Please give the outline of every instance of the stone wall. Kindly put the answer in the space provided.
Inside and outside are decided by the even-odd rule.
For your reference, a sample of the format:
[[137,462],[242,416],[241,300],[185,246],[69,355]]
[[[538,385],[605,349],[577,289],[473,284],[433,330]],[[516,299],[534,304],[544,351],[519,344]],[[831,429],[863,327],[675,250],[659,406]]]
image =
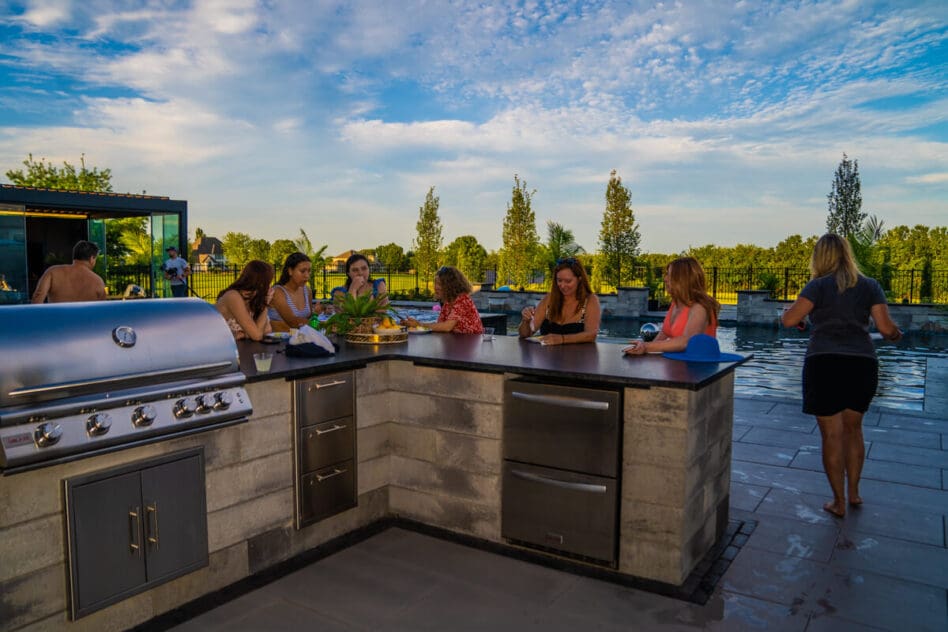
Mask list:
[[[768,290],[742,290],[737,292],[738,296],[737,315],[737,324],[743,324],[776,327],[780,326],[779,319],[783,310],[791,305],[792,301],[771,299]],[[889,310],[893,319],[903,332],[925,332],[948,333],[948,307],[935,305],[913,304],[889,304]]]
[[[472,298],[480,311],[489,312],[520,312],[525,306],[536,306],[547,293],[541,292],[514,292],[488,291],[484,290],[472,294]],[[616,294],[598,294],[604,316],[629,317],[634,318],[646,313],[648,301],[648,289],[636,287],[620,287]]]

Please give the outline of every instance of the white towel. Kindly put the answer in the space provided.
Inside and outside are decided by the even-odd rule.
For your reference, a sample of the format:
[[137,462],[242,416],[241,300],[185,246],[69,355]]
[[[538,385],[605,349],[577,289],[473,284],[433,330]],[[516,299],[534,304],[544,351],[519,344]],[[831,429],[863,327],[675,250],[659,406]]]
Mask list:
[[317,345],[324,349],[331,354],[335,354],[335,349],[331,341],[322,333],[307,325],[302,325],[290,339],[288,344],[295,345],[306,343],[312,343]]

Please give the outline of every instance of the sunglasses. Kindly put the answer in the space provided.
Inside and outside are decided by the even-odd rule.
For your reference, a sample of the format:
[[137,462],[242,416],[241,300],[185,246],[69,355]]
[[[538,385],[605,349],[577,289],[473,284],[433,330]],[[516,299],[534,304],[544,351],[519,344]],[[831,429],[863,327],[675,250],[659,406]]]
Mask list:
[[573,257],[568,257],[564,258],[561,258],[556,261],[556,265],[564,265],[562,264],[573,266],[571,265],[576,265],[579,263],[577,259]]

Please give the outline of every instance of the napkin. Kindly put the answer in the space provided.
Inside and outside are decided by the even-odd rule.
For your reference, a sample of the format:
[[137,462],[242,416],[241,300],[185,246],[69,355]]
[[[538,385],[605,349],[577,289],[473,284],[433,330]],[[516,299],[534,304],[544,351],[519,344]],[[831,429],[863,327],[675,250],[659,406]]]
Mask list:
[[302,325],[287,343],[290,345],[299,345],[309,343],[319,346],[330,354],[335,354],[335,348],[330,340],[322,333],[307,325]]

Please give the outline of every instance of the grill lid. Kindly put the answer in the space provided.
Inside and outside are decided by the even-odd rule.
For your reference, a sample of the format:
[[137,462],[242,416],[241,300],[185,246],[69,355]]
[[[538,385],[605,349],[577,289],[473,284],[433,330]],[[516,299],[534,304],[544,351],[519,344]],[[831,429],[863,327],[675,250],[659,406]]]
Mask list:
[[144,387],[196,378],[206,379],[239,372],[237,347],[228,326],[213,306],[197,298],[190,298],[3,306],[0,312],[0,409],[33,405],[83,395],[106,393],[114,390]]

